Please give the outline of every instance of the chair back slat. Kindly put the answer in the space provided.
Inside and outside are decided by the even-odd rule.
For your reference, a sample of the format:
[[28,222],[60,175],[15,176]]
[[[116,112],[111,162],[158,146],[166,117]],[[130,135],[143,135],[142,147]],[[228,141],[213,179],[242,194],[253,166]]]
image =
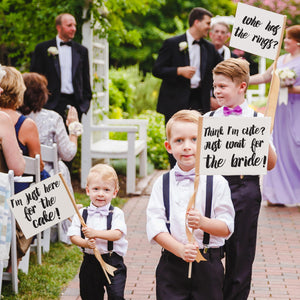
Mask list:
[[54,163],[53,164],[54,175],[55,173],[56,175],[59,171],[58,164],[58,157],[57,144],[55,143],[54,142],[52,146],[42,145],[41,146],[41,157],[44,162]]

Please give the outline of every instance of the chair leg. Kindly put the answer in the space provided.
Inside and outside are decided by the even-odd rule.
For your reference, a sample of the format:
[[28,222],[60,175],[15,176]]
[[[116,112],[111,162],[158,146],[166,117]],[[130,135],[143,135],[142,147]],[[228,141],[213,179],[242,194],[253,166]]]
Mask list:
[[131,194],[135,192],[135,187],[136,171],[136,167],[135,146],[135,133],[129,133],[127,134],[128,144],[128,153],[127,160],[126,177],[127,175],[126,182],[126,192],[127,194]]
[[61,241],[62,235],[62,229],[63,231],[61,222],[57,224],[58,236],[58,241]]
[[147,175],[147,148],[145,148],[140,154],[140,164],[139,173],[141,177],[146,177]]
[[38,233],[37,236],[37,261],[40,266],[42,264],[42,260],[41,245],[42,247],[41,243],[42,245],[41,240],[41,233]]
[[0,261],[0,295],[2,290],[2,286],[3,272],[3,263],[4,262]]
[[49,252],[50,248],[50,236],[51,228],[49,228],[43,231],[42,246],[41,244],[42,248],[42,252],[44,253]]
[[85,188],[86,182],[87,177],[90,169],[92,165],[92,157],[89,156],[89,154],[86,158],[82,157],[81,170],[81,188]]
[[24,272],[26,274],[28,274],[29,266],[30,252],[30,248],[29,248],[26,253],[25,256],[23,256],[19,264],[19,267],[18,268]]
[[11,272],[12,280],[12,288],[15,294],[19,293],[18,292],[18,272],[17,253],[16,234],[16,222],[14,217],[12,215],[12,232],[11,251],[11,268],[12,274]]
[[134,155],[133,159],[128,158],[127,160],[126,175],[126,192],[127,194],[131,194],[135,192],[135,186],[136,170],[135,157]]

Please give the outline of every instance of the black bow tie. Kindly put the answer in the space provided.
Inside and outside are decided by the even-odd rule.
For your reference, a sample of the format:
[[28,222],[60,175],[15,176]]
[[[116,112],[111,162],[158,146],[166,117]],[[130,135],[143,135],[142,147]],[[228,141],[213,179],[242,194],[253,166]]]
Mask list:
[[202,44],[203,40],[201,39],[199,40],[194,40],[192,44],[195,45],[193,44],[198,44],[200,46]]
[[62,42],[61,40],[60,45],[61,46],[65,46],[63,45],[70,46],[71,48],[72,44],[72,41]]

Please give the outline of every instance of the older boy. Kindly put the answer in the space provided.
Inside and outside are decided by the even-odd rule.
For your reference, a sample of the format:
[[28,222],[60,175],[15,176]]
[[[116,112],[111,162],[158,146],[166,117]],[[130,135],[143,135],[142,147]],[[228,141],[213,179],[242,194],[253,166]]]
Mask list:
[[[173,155],[177,162],[175,166],[169,173],[169,189],[163,185],[163,175],[154,184],[147,208],[147,232],[149,241],[158,243],[163,249],[161,258],[156,271],[156,292],[157,300],[202,299],[218,300],[222,298],[224,271],[221,260],[223,256],[222,247],[226,238],[232,234],[233,228],[234,211],[227,182],[222,176],[213,176],[213,181],[208,189],[206,188],[208,177],[200,175],[200,181],[195,203],[195,208],[186,212],[189,200],[194,191],[195,159],[199,112],[188,110],[183,110],[174,114],[168,122],[166,127],[167,137],[165,144],[167,151]],[[194,231],[195,242],[190,244],[186,234],[185,226],[186,222],[189,228]],[[206,199],[207,193],[212,193],[207,204],[211,206],[210,217],[205,217]],[[198,248],[207,261],[195,262]],[[189,262],[193,262],[191,278],[188,278],[188,270]],[[168,202],[162,195],[169,191]]]
[[[224,176],[228,181],[231,191],[231,195],[235,210],[235,226],[234,233],[225,244],[226,260],[224,290],[224,300],[246,300],[250,291],[252,268],[255,255],[258,217],[261,201],[261,196],[259,182],[259,176]],[[214,94],[218,102],[221,107],[214,112],[207,113],[205,116],[228,117],[250,117],[254,116],[263,117],[263,114],[258,114],[248,106],[245,99],[245,95],[249,81],[249,64],[246,60],[242,59],[229,58],[216,66],[213,71],[214,87]],[[273,147],[269,146],[268,165],[268,170],[272,169],[275,165],[276,161],[276,154]]]

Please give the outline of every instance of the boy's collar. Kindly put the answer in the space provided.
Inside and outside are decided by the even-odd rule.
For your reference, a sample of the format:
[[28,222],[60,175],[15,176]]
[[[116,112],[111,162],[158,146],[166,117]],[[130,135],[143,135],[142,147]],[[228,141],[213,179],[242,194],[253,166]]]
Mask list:
[[[109,209],[109,208],[111,204],[112,203],[109,203],[106,205],[102,207],[104,208],[107,209],[105,208]],[[90,207],[93,208],[99,208],[97,207],[96,207],[91,201],[90,203]]]
[[[233,108],[238,107],[236,106],[240,106],[243,110],[244,109],[249,106],[248,105],[248,104],[246,100],[244,98],[244,101],[240,104],[235,105]],[[222,106],[221,109],[224,109],[222,108],[227,106],[226,105]]]
[[195,173],[195,168],[192,168],[192,169],[188,171],[184,171],[179,167],[177,163],[176,164],[173,169],[175,171],[176,171],[180,172],[184,174],[188,174]]
[[247,107],[248,105],[247,101],[244,99],[244,100],[239,106],[243,108]]

